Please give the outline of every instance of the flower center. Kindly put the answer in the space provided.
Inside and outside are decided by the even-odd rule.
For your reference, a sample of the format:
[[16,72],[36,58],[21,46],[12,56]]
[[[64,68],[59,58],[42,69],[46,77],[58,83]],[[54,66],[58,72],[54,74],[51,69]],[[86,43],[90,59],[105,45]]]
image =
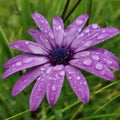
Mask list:
[[50,51],[49,57],[51,64],[55,65],[60,64],[62,64],[67,65],[72,58],[73,53],[72,52],[70,49],[63,47],[58,47],[60,48],[55,48],[51,53]]

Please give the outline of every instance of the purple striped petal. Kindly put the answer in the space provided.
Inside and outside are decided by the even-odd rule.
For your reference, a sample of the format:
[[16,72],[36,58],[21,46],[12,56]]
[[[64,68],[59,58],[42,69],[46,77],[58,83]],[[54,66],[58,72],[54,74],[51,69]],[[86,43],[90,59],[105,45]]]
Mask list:
[[48,53],[43,49],[42,49],[41,45],[37,43],[29,41],[23,40],[18,40],[20,41],[16,41],[11,43],[10,44],[11,47],[24,52],[36,54],[46,55]]
[[119,61],[115,61],[112,57],[109,56],[112,54],[108,55],[107,53],[107,55],[100,52],[96,50],[98,48],[95,48],[95,50],[93,50],[94,48],[92,50],[88,49],[90,50],[83,51],[76,54],[75,54],[74,58],[77,58],[82,59],[88,57],[93,60],[99,62],[103,64],[107,67],[115,70],[119,70],[119,66],[117,62]]
[[114,76],[112,72],[103,64],[97,61],[93,60],[89,57],[86,57],[84,58],[71,60],[70,63],[71,64],[76,67],[80,68],[94,74],[98,76],[107,80],[113,80],[114,78]]
[[29,31],[28,31],[31,36],[32,36],[35,41],[42,45],[41,48],[43,45],[43,49],[44,48],[51,50],[51,46],[49,42],[44,36],[45,35],[38,30],[34,29],[29,29]]
[[47,87],[47,92],[46,90],[47,94],[47,98],[48,102],[50,105],[54,105],[57,101],[60,95],[60,94],[62,87],[65,73],[64,70],[64,66],[62,65],[55,65],[57,66],[52,66],[48,68],[46,72],[46,76],[48,80]]
[[49,41],[50,39],[50,43],[52,43],[52,46],[55,46],[54,39],[54,35],[50,26],[48,22],[45,18],[45,17],[38,13],[33,13],[32,16],[33,19],[41,31],[43,33],[44,33],[45,36]]
[[69,65],[70,66],[66,66],[65,69],[67,78],[73,90],[78,97],[83,103],[87,103],[89,100],[90,95],[89,90],[89,88],[84,76],[82,74],[79,70]]
[[6,70],[2,77],[4,79],[10,75],[21,70],[32,67],[43,64],[49,61],[48,60],[46,57],[40,57],[42,56],[38,57],[40,56],[27,55],[29,56],[24,59],[20,59],[20,60],[15,62],[11,67]]
[[54,17],[53,20],[53,29],[55,37],[55,41],[56,45],[60,46],[58,47],[62,46],[63,42],[64,30],[64,24],[61,18],[59,17]]
[[45,74],[41,74],[43,75],[39,77],[36,82],[34,87],[33,88],[32,93],[31,91],[30,102],[30,109],[31,111],[35,111],[36,110],[43,99],[45,95],[46,91],[47,83],[46,75]]
[[71,43],[80,33],[88,18],[88,15],[86,14],[84,14],[80,16],[74,21],[73,22],[73,23],[68,26],[65,32],[64,43],[64,45],[70,45]]
[[[105,41],[115,36],[120,33],[120,31],[118,29],[114,28],[103,28],[99,29],[92,33],[89,32],[87,33],[88,35],[84,37],[84,35],[80,40],[79,38],[80,42],[76,47],[76,48],[75,52],[83,50],[93,46],[100,43]],[[80,46],[82,47],[79,47]]]
[[12,90],[12,95],[15,96],[18,94],[31,83],[39,76],[43,74],[45,70],[48,66],[48,64],[46,64],[42,66],[39,66],[32,68],[21,76],[18,80],[14,86]]

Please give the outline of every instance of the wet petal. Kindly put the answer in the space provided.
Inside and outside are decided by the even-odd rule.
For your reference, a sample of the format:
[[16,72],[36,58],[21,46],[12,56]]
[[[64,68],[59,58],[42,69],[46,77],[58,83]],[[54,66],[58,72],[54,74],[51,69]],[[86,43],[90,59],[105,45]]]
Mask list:
[[65,69],[67,77],[68,80],[74,92],[75,92],[79,99],[82,99],[80,100],[84,103],[87,103],[89,100],[90,95],[89,90],[88,84],[87,83],[84,77],[81,72],[77,69],[69,65],[70,66],[66,66]]
[[21,51],[29,53],[38,54],[44,55],[48,54],[41,46],[40,44],[34,42],[23,40],[18,40],[20,41],[16,41],[11,43],[10,44],[11,47]]
[[4,79],[10,75],[21,70],[32,67],[43,64],[49,61],[48,60],[46,57],[44,57],[31,55],[27,55],[29,56],[24,59],[20,59],[20,60],[15,62],[11,67],[6,70],[2,77]]
[[[83,39],[79,41],[81,42],[76,46],[76,51],[75,49],[76,52],[79,51],[86,49],[100,43],[105,41],[115,36],[120,33],[120,31],[118,29],[114,28],[103,28],[99,29],[92,33],[87,33],[88,35],[84,37],[84,36],[80,39]],[[79,47],[80,46],[82,47]]]
[[119,62],[119,58],[116,56],[111,52],[105,49],[101,48],[90,48],[87,50],[91,50],[92,52],[92,50],[100,53],[106,55],[104,56],[108,56],[117,62]]
[[57,101],[59,97],[63,83],[65,73],[64,70],[64,66],[62,65],[55,65],[57,66],[52,66],[47,69],[46,74],[48,80],[47,87],[47,98],[48,102],[50,105],[54,105]]
[[103,64],[107,67],[115,70],[119,70],[119,66],[117,62],[119,62],[114,59],[112,59],[114,58],[110,56],[111,54],[109,56],[110,51],[108,54],[107,52],[107,55],[98,51],[97,48],[92,48],[94,49],[89,49],[78,53],[76,54],[75,54],[74,58],[77,58],[82,59],[88,57],[93,60],[99,62]]
[[31,36],[32,36],[34,40],[42,45],[41,48],[43,45],[43,49],[44,48],[51,50],[51,46],[49,42],[44,36],[45,35],[38,30],[34,29],[29,29],[29,31],[28,31]]
[[64,45],[70,45],[71,43],[75,38],[76,37],[80,34],[80,33],[88,18],[88,15],[86,14],[84,14],[80,16],[74,21],[73,22],[72,24],[68,26],[65,32],[64,43]]
[[59,48],[63,43],[64,27],[64,24],[61,18],[59,17],[54,17],[53,22],[53,29],[55,37],[55,42],[57,46],[58,44]]
[[32,68],[21,76],[18,80],[14,86],[12,91],[12,95],[15,96],[18,94],[31,83],[39,76],[42,75],[48,66],[48,64],[46,64],[42,66],[39,66]]
[[22,59],[25,59],[29,57],[29,54],[21,54],[16,56],[12,58],[11,58],[7,61],[4,63],[4,68],[7,68],[11,66],[15,63]]
[[55,46],[54,40],[54,36],[51,28],[48,22],[44,17],[45,16],[40,15],[42,14],[37,13],[33,13],[32,16],[33,19],[41,31],[43,34],[44,32],[45,37],[50,41],[51,44],[52,42],[52,46]]
[[[76,39],[72,42],[71,47],[76,49],[77,47],[75,46],[77,46],[81,43],[83,39],[86,40],[84,39],[88,39],[88,37],[94,34],[95,32],[96,34],[96,30],[97,32],[99,28],[100,30],[100,26],[96,24],[92,24],[88,26],[76,37]],[[84,42],[84,41],[83,40],[83,42]],[[86,44],[87,44],[87,43],[86,42]]]
[[36,110],[43,99],[45,95],[46,91],[47,83],[46,75],[45,74],[41,74],[43,75],[39,77],[36,82],[34,87],[33,88],[32,93],[31,91],[30,102],[30,109],[31,111],[35,111]]
[[80,59],[75,59],[70,61],[70,65],[71,63],[72,65],[87,71],[96,75],[107,80],[113,80],[114,78],[114,76],[112,72],[103,64],[97,61],[93,60],[89,57],[84,57]]

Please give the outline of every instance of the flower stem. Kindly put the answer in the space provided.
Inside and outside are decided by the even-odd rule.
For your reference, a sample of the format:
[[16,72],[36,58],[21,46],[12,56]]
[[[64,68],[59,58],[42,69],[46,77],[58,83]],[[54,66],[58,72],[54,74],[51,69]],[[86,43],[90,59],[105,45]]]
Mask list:
[[10,120],[17,117],[22,115],[28,112],[30,112],[30,110],[26,110],[26,111],[21,112],[15,115],[5,119],[6,120]]
[[90,0],[89,5],[88,12],[89,18],[86,25],[88,26],[89,22],[89,21],[91,17],[92,5],[92,0]]
[[63,10],[62,15],[61,16],[63,20],[64,18],[69,5],[70,1],[71,0],[67,0]]
[[64,19],[64,22],[68,19],[73,12],[77,7],[82,0],[77,0],[77,1],[74,5],[70,11]]

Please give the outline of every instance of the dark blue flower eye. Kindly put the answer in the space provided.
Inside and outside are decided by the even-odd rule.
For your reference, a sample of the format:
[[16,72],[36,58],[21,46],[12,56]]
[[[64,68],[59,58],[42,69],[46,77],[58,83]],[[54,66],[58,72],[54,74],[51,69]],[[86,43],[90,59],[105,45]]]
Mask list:
[[71,58],[72,60],[72,56],[73,54],[71,50],[67,48],[63,47],[58,47],[60,48],[55,48],[52,52],[51,51],[49,55],[50,61],[53,65],[62,64],[67,65],[69,62]]

